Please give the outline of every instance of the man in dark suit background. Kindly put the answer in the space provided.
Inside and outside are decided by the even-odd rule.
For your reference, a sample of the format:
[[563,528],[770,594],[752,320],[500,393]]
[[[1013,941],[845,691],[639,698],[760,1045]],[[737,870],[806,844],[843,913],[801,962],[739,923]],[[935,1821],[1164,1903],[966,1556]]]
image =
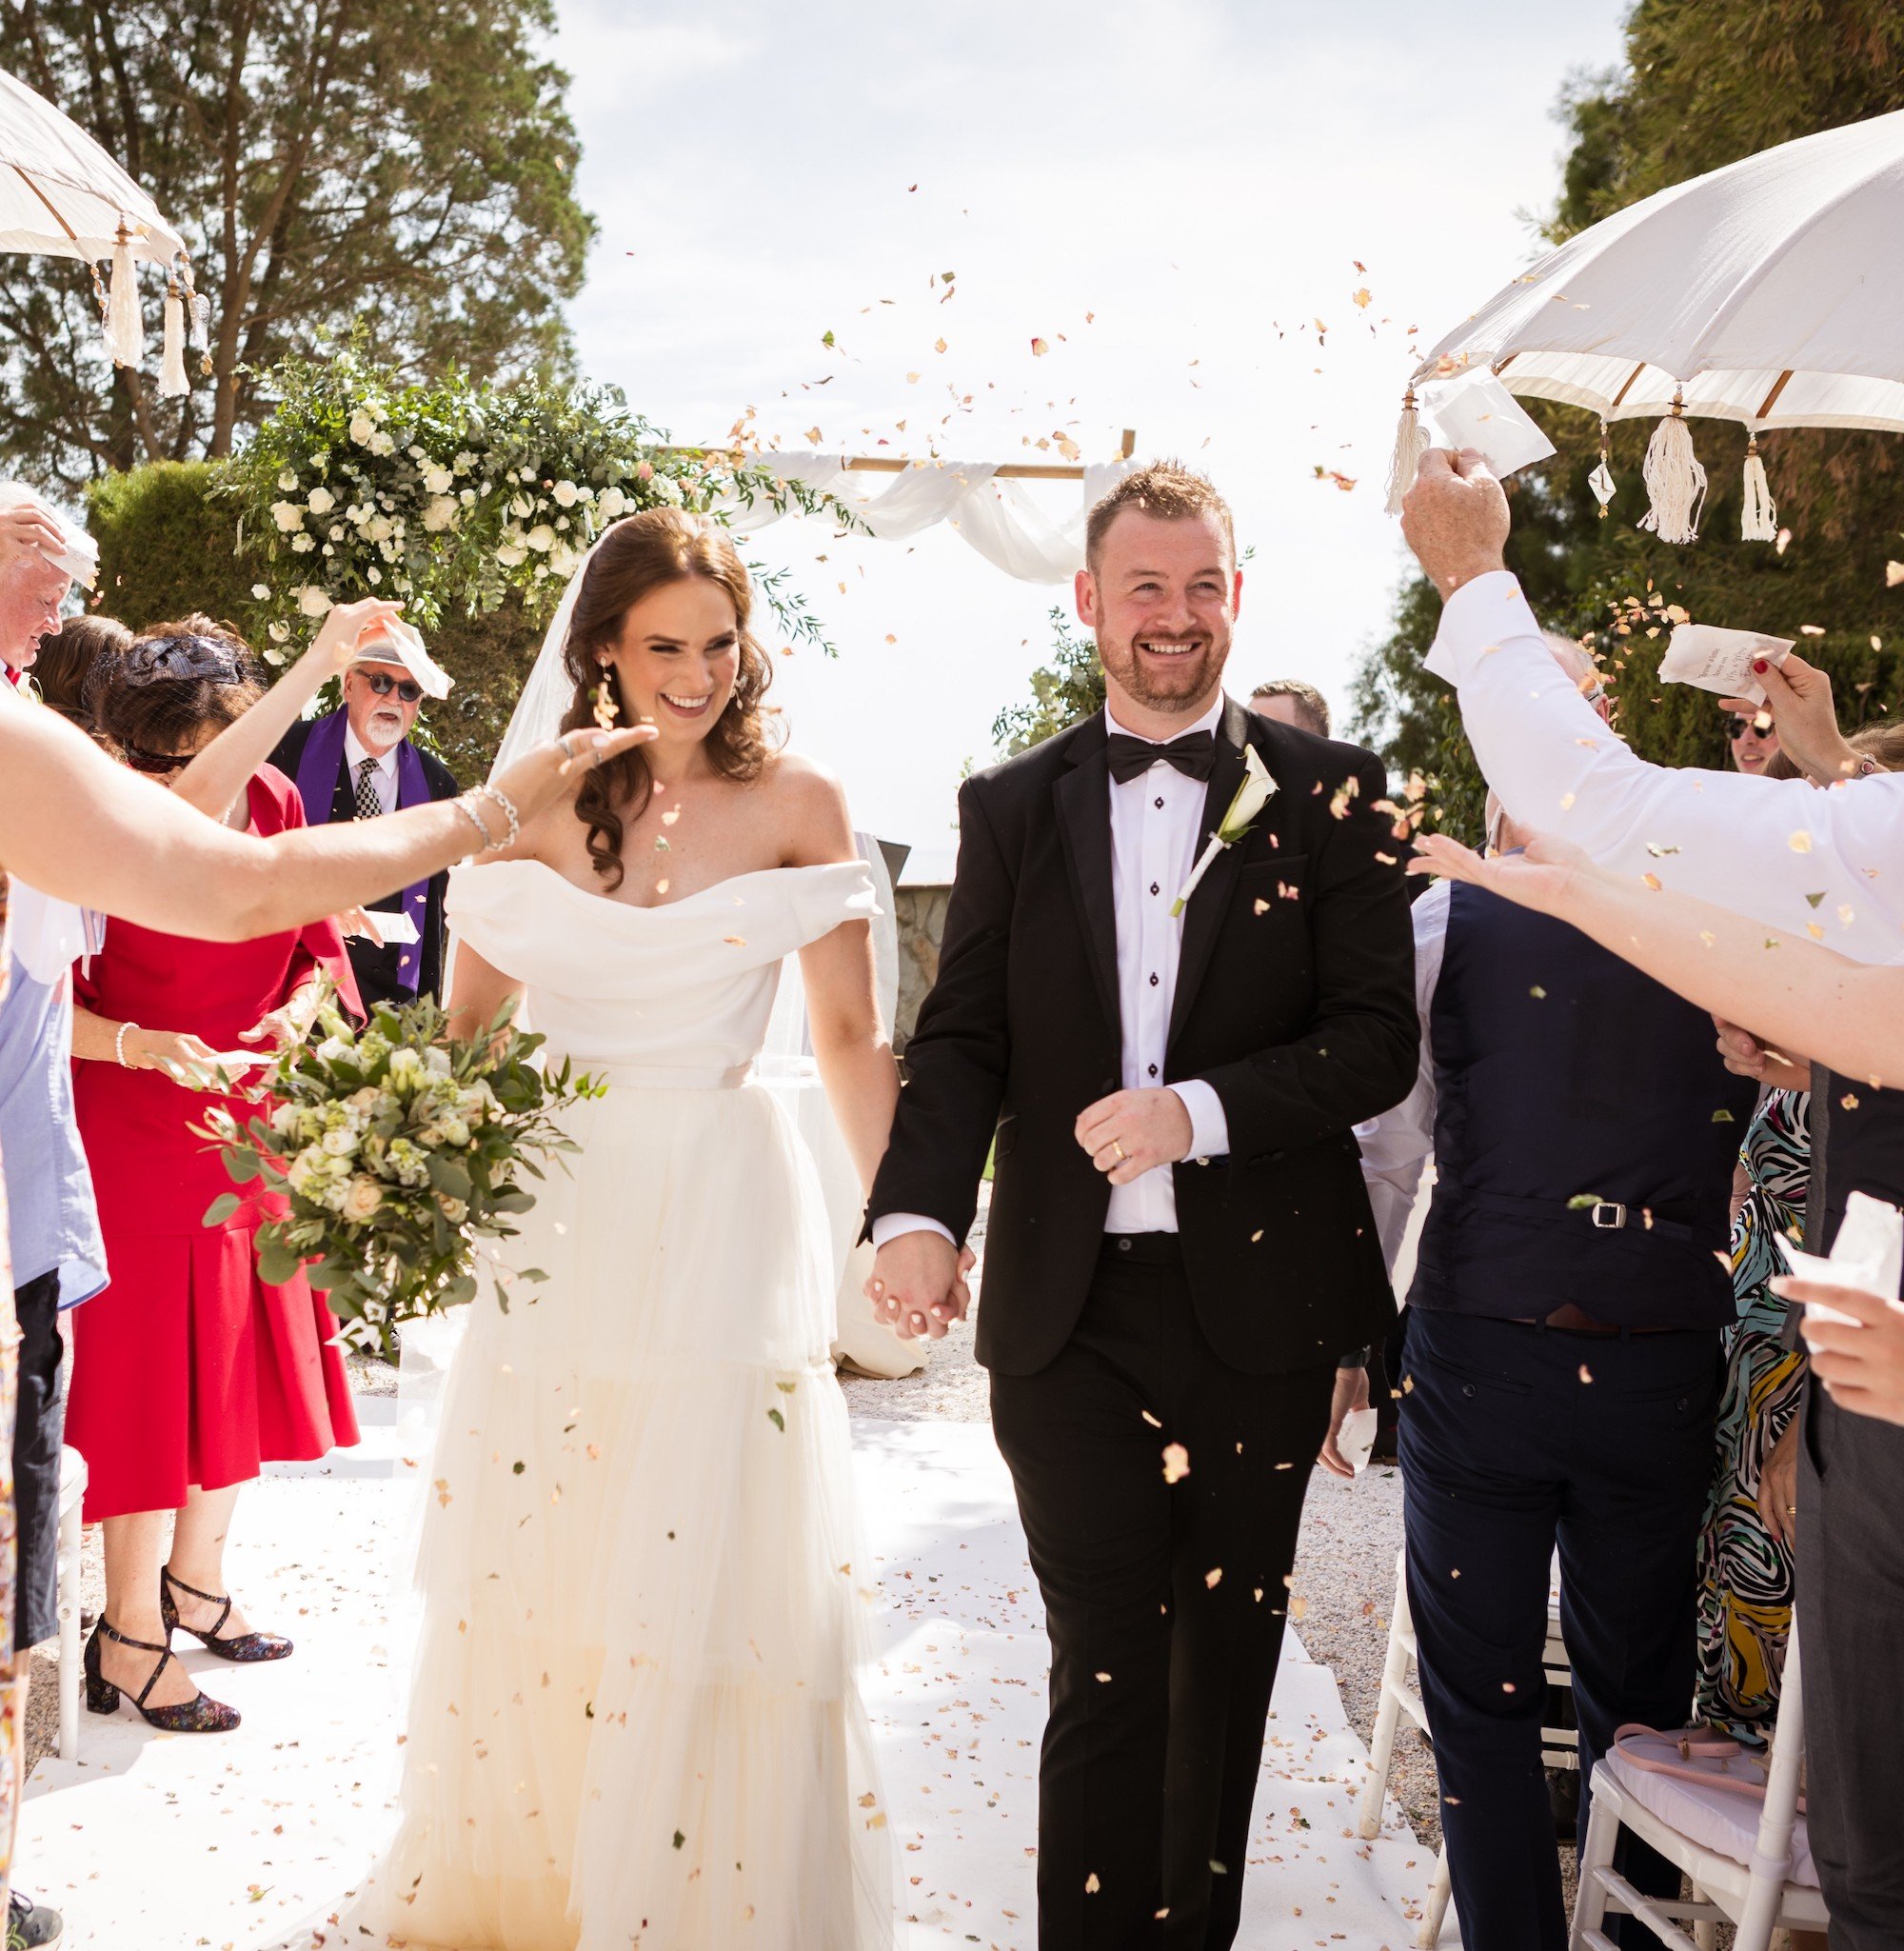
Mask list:
[[[1130,474],[1093,510],[1076,600],[1106,670],[1107,710],[962,786],[960,852],[937,981],[907,1050],[908,1081],[868,1209],[878,1254],[867,1294],[898,1332],[939,1335],[964,1304],[960,1263],[988,1147],[997,1155],[977,1345],[1047,1610],[1052,1653],[1050,1713],[1041,1762],[1040,1941],[1044,1951],[1220,1951],[1236,1939],[1251,1809],[1306,1478],[1330,1424],[1339,1362],[1386,1330],[1394,1310],[1351,1128],[1407,1094],[1418,1051],[1408,905],[1372,755],[1248,712],[1220,688],[1241,587],[1228,509],[1205,478],[1167,462]],[[1253,753],[1276,789],[1173,914],[1195,864],[1249,773]]]
[[[453,797],[462,789],[447,767],[410,738],[424,697],[446,697],[452,680],[428,656],[412,631],[399,639],[367,643],[344,675],[340,708],[292,727],[272,755],[272,763],[297,782],[311,825],[366,818]],[[379,941],[352,932],[347,945],[365,1005],[441,996],[447,872],[385,898],[375,909],[407,914],[418,936],[415,942]]]

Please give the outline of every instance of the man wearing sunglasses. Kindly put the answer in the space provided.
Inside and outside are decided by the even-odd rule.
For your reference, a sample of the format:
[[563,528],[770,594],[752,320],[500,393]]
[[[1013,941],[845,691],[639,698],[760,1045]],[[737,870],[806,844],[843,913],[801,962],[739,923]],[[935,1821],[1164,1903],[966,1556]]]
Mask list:
[[1780,749],[1779,738],[1770,712],[1762,709],[1750,715],[1730,711],[1725,719],[1730,755],[1734,766],[1740,772],[1755,776],[1762,775],[1773,758]]
[[[295,779],[312,824],[369,818],[456,795],[461,787],[446,767],[410,737],[424,698],[444,698],[452,683],[411,632],[402,640],[370,641],[344,674],[341,708],[293,727],[272,755],[272,763]],[[440,874],[378,903],[367,918],[382,939],[352,932],[347,946],[365,1005],[440,995],[445,936],[444,905],[447,875]]]

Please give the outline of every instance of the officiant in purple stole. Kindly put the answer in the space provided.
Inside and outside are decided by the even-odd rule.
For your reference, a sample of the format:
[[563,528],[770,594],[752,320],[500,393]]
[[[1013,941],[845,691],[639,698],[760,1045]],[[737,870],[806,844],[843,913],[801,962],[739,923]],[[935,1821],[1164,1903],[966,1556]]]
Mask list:
[[[445,765],[416,745],[410,736],[424,698],[446,697],[451,681],[413,638],[367,644],[343,677],[341,708],[293,727],[271,756],[273,765],[295,779],[310,825],[367,818],[457,795],[461,787]],[[376,902],[375,911],[406,913],[417,930],[415,943],[376,943],[359,934],[348,938],[347,948],[365,1006],[441,995],[447,873],[440,873]]]

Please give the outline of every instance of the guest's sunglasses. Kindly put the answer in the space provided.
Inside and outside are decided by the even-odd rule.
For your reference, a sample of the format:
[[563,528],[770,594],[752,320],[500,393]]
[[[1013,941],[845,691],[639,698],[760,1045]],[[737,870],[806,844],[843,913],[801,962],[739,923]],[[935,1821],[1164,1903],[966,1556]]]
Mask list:
[[190,761],[191,754],[167,754],[154,752],[127,744],[122,748],[127,764],[142,774],[153,776],[169,775],[184,768]]
[[1751,734],[1763,738],[1775,736],[1775,727],[1770,723],[1761,724],[1758,718],[1745,718],[1735,715],[1729,718],[1729,738],[1735,740]]
[[383,697],[394,691],[403,704],[416,704],[424,695],[421,686],[410,680],[398,680],[386,673],[366,673],[366,680],[374,693]]

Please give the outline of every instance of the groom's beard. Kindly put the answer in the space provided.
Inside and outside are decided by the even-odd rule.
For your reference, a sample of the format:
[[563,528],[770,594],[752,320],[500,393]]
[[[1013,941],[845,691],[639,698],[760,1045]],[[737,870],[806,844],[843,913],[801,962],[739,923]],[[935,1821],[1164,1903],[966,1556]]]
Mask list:
[[1180,654],[1172,655],[1142,647],[1149,640],[1141,637],[1115,645],[1100,641],[1100,658],[1106,671],[1134,702],[1149,708],[1172,712],[1204,705],[1217,687],[1230,648],[1227,637],[1220,646],[1209,634],[1192,631],[1181,636],[1160,637],[1154,641],[1179,647]]

